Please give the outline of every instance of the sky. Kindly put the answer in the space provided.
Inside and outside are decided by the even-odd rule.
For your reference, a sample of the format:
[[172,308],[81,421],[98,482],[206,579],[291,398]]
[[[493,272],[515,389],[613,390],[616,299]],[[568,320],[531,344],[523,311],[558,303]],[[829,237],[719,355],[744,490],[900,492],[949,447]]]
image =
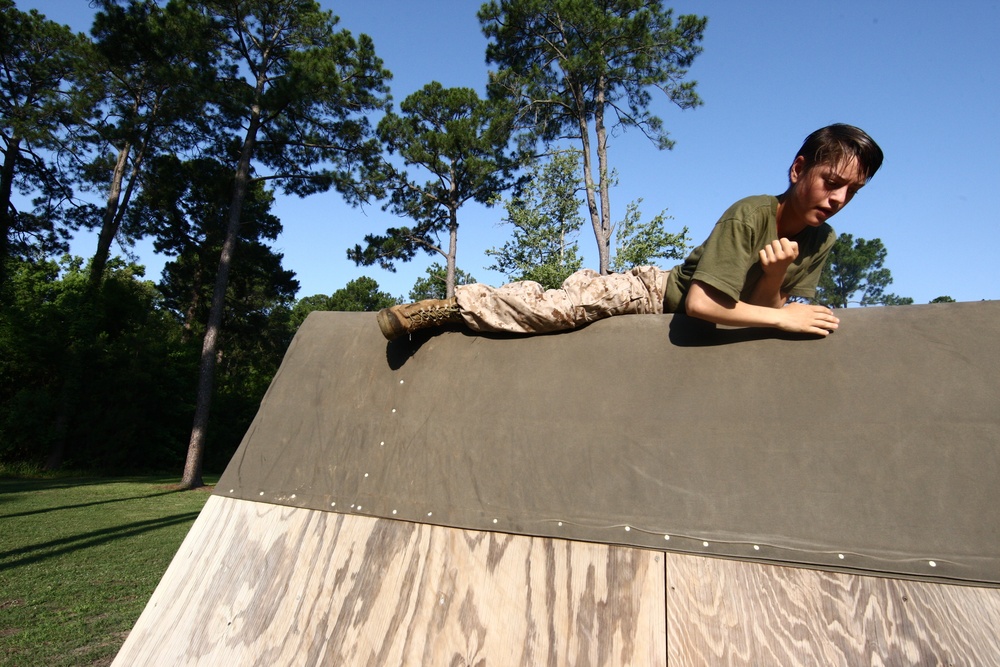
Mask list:
[[[704,103],[694,110],[681,110],[655,95],[652,107],[676,143],[673,150],[661,151],[637,132],[617,134],[609,140],[608,157],[620,180],[611,194],[612,215],[620,220],[629,201],[640,200],[644,218],[666,211],[668,232],[687,227],[692,245],[702,243],[723,211],[734,201],[753,194],[780,194],[787,185],[787,169],[804,138],[818,128],[838,121],[862,127],[881,145],[886,157],[881,171],[831,223],[839,233],[883,241],[894,281],[887,291],[925,303],[943,294],[964,302],[1000,298],[1000,229],[996,211],[1000,185],[1000,0],[960,0],[951,4],[924,0],[766,0],[682,0],[664,3],[677,13],[708,16],[702,51],[688,73]],[[391,89],[395,105],[431,81],[486,91],[485,40],[476,17],[478,0],[320,0],[350,33],[367,33],[392,76]],[[375,204],[362,209],[349,207],[332,191],[303,199],[279,194],[273,210],[285,227],[274,246],[300,282],[298,297],[331,293],[361,275],[376,279],[382,291],[404,298],[432,262],[445,263],[442,256],[421,255],[392,273],[375,267],[358,267],[345,254],[367,234],[406,223]],[[510,236],[501,207],[469,205],[459,211],[458,266],[481,282],[502,285],[506,276],[486,269],[492,262],[484,250],[502,245]],[[51,19],[88,33],[93,13],[86,0],[14,0],[21,11],[36,8]],[[157,279],[165,261],[143,242],[135,250],[150,279]],[[597,267],[596,245],[588,222],[578,238],[586,266]],[[73,241],[72,252],[89,258],[96,248],[96,238],[84,234]]]

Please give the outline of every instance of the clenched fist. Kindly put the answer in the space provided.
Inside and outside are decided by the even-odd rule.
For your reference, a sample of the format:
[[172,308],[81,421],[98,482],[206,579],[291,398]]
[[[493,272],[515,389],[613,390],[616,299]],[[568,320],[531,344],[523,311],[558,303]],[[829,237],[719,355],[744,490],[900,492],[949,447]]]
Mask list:
[[798,256],[799,252],[798,243],[785,238],[780,238],[773,241],[759,252],[762,270],[765,274],[783,277],[788,267]]

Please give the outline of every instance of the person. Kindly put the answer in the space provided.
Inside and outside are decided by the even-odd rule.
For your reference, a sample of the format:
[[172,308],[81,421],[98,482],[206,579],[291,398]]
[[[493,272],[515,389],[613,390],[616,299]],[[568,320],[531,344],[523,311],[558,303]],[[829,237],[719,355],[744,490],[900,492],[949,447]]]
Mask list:
[[419,329],[460,323],[477,332],[544,333],[572,329],[611,315],[682,312],[717,324],[744,327],[772,327],[785,331],[825,336],[838,329],[839,319],[825,306],[789,301],[790,297],[813,298],[825,261],[837,237],[828,220],[843,209],[880,168],[884,153],[865,131],[850,125],[836,123],[813,132],[805,140],[788,169],[788,186],[783,194],[750,196],[736,202],[723,214],[704,243],[693,250],[683,263],[668,270],[645,265],[624,273],[604,275],[585,269],[570,275],[559,289],[545,290],[536,282],[520,281],[497,288],[481,284],[460,285],[451,299],[422,301],[385,308],[376,315],[381,331],[389,341]]

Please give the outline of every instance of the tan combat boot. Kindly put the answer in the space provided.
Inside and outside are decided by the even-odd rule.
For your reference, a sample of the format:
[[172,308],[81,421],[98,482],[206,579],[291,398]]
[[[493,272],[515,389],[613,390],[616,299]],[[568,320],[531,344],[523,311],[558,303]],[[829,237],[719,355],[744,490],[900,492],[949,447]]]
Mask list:
[[407,333],[426,328],[443,326],[447,324],[463,322],[456,299],[453,297],[445,300],[431,299],[424,300],[411,304],[405,304],[394,306],[380,310],[377,314],[378,324],[385,338],[391,341]]

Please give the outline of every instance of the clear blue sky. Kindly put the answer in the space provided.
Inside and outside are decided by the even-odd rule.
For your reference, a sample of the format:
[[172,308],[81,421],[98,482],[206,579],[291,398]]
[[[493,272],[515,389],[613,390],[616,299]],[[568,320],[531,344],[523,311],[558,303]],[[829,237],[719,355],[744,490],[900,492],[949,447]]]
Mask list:
[[[612,192],[612,210],[619,219],[629,201],[640,198],[646,216],[667,209],[672,231],[688,226],[693,243],[700,243],[729,203],[749,194],[780,193],[786,185],[786,169],[807,133],[833,122],[853,123],[871,133],[887,155],[883,168],[847,208],[830,221],[837,231],[884,241],[894,282],[889,290],[923,304],[942,294],[964,301],[1000,298],[1000,226],[996,214],[1000,183],[1000,1],[966,0],[948,4],[923,0],[842,0],[836,3],[801,0],[742,2],[735,0],[683,0],[669,4],[677,14],[695,13],[709,17],[702,53],[690,71],[705,106],[684,112],[657,98],[653,106],[676,142],[674,150],[661,152],[635,132],[613,138],[609,146],[610,163],[620,174],[620,186]],[[396,104],[430,81],[484,90],[486,41],[478,26],[476,0],[374,0],[343,2],[321,1],[341,18],[340,27],[372,36],[377,52],[394,75],[391,87]],[[368,234],[400,223],[376,205],[362,211],[345,206],[334,193],[302,198],[279,196],[275,209],[286,229],[274,245],[301,282],[300,296],[331,293],[362,274],[376,279],[383,290],[403,297],[435,258],[423,256],[392,273],[347,262],[344,252]],[[483,269],[490,263],[483,250],[504,243],[510,231],[499,224],[502,210],[470,206],[460,211],[458,265],[483,282],[501,285],[504,276]],[[88,32],[92,13],[86,0],[16,0],[19,9],[37,8],[51,19]],[[157,278],[163,262],[144,244],[137,249],[150,277]],[[587,265],[597,264],[593,234],[585,227],[579,240]],[[82,237],[72,248],[77,255],[92,256],[97,241]]]

